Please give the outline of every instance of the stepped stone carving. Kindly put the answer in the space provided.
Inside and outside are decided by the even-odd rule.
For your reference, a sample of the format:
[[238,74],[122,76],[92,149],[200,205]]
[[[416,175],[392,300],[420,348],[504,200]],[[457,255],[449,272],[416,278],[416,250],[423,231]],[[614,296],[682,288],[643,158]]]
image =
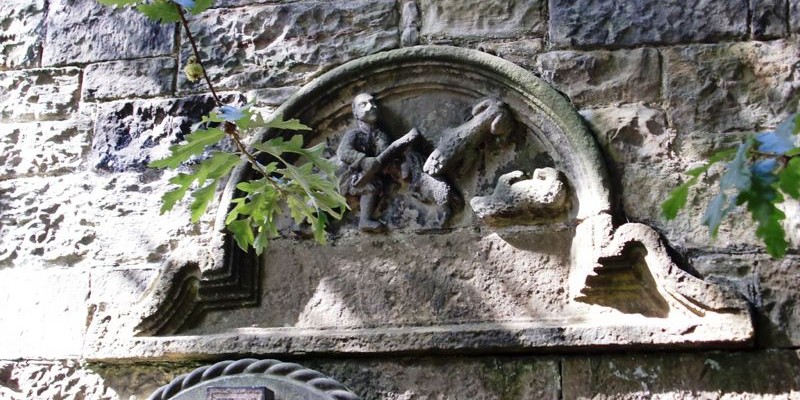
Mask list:
[[[109,309],[96,309],[91,322],[86,350],[88,359],[118,358],[270,354],[403,353],[499,350],[524,352],[545,349],[595,349],[628,347],[749,346],[753,338],[753,323],[745,301],[682,270],[669,256],[667,244],[646,224],[614,224],[626,219],[611,206],[612,192],[601,151],[572,105],[558,92],[526,70],[486,53],[443,46],[415,46],[368,56],[333,69],[299,91],[276,111],[314,127],[312,142],[327,144],[329,156],[342,162],[342,189],[352,199],[351,212],[331,228],[328,246],[285,234],[260,257],[238,250],[231,238],[222,234],[208,264],[184,265],[157,282],[139,311],[122,313]],[[242,163],[231,178],[219,204],[236,195],[236,184],[253,173]],[[220,208],[217,225],[222,233],[227,207]],[[264,138],[284,132],[265,131]]]

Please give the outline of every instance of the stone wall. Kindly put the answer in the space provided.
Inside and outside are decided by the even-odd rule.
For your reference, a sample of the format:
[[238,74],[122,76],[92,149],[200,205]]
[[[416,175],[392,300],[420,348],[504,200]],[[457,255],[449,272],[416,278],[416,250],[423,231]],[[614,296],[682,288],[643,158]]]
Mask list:
[[[797,109],[800,96],[800,0],[623,1],[553,0],[419,0],[415,33],[405,30],[404,1],[218,0],[215,7],[192,20],[192,30],[202,36],[200,46],[208,58],[210,76],[229,98],[255,98],[257,107],[269,111],[314,77],[349,60],[408,44],[416,34],[422,44],[445,44],[476,49],[505,58],[537,74],[567,96],[591,127],[607,158],[617,192],[616,205],[628,219],[655,226],[673,248],[675,260],[704,279],[736,289],[751,302],[756,318],[757,343],[753,349],[737,351],[680,350],[666,352],[412,357],[322,358],[296,356],[293,360],[337,378],[368,399],[697,398],[793,398],[800,395],[800,255],[800,206],[787,204],[787,231],[793,243],[790,256],[776,262],[764,254],[745,215],[724,223],[713,242],[698,222],[707,192],[701,185],[689,211],[670,223],[659,218],[659,204],[683,178],[680,172],[702,161],[714,149],[750,133],[772,127]],[[159,198],[171,174],[145,168],[147,161],[159,158],[188,132],[191,124],[214,106],[201,85],[186,81],[180,70],[191,49],[176,27],[154,25],[136,13],[99,6],[94,0],[6,0],[0,6],[0,248],[0,399],[140,399],[173,377],[208,361],[184,360],[167,363],[97,363],[83,357],[87,325],[98,308],[136,302],[173,254],[202,254],[211,239],[211,215],[194,227],[182,210],[159,217]]]

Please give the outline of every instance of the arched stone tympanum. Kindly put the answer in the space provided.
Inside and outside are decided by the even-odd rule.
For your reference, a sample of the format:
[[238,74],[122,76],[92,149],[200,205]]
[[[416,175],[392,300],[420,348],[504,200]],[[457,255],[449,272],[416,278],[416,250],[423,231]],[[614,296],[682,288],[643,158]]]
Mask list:
[[[186,273],[176,272],[153,292],[160,298],[138,325],[140,336],[127,338],[124,352],[119,346],[96,348],[100,358],[131,354],[260,354],[446,351],[527,351],[546,348],[599,348],[633,346],[745,345],[752,340],[752,325],[746,302],[682,271],[670,259],[660,238],[651,228],[640,224],[613,225],[611,190],[601,152],[576,111],[563,96],[529,72],[509,62],[478,51],[442,46],[417,46],[367,56],[331,70],[304,87],[276,111],[302,121],[315,129],[306,137],[308,144],[326,142],[329,157],[343,159],[343,139],[359,128],[352,111],[353,99],[364,92],[379,110],[376,124],[390,142],[403,139],[412,143],[387,156],[381,170],[379,202],[371,216],[384,228],[379,234],[359,223],[359,192],[354,192],[351,212],[331,229],[331,243],[322,247],[302,237],[302,227],[284,226],[285,237],[274,240],[261,258],[239,251],[228,237],[222,236],[217,262],[205,269],[185,267]],[[224,193],[222,205],[234,195],[236,183],[251,176],[245,163],[234,174]],[[218,225],[222,228],[226,207],[219,211]],[[262,139],[288,132],[265,131]],[[181,337],[173,334],[182,325]]]

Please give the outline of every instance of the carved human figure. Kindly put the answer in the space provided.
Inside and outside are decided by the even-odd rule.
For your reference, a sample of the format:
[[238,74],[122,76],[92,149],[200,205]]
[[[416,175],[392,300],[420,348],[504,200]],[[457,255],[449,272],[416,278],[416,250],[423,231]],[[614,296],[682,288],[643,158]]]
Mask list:
[[409,133],[393,142],[389,138],[378,126],[378,108],[372,95],[367,93],[360,93],[353,98],[352,105],[353,116],[356,120],[356,128],[349,131],[344,135],[337,150],[337,156],[341,164],[339,172],[340,178],[340,189],[343,194],[359,196],[360,213],[359,218],[359,230],[375,232],[385,230],[385,225],[374,217],[378,202],[386,185],[383,170],[391,160],[396,158],[419,137],[419,132],[413,128]]

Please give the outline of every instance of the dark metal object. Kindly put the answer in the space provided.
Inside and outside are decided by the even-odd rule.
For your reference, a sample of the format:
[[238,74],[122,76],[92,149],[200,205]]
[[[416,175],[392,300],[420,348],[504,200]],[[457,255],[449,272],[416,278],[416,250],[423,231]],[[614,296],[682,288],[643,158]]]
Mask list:
[[[208,388],[266,388],[275,393],[273,398],[283,400],[360,400],[360,398],[337,381],[321,373],[293,363],[287,363],[271,359],[264,360],[250,359],[243,359],[236,361],[224,361],[208,366],[201,367],[187,374],[181,375],[168,384],[163,386],[151,395],[147,400],[187,400],[230,399],[255,400],[259,397],[206,397]],[[265,400],[273,399],[267,396]]]

